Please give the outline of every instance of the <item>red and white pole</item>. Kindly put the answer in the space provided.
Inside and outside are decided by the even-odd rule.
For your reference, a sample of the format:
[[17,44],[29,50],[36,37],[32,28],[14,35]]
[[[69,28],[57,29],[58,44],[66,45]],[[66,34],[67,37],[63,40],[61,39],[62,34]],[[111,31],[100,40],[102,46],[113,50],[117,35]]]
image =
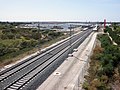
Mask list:
[[104,19],[104,28],[106,28],[106,19]]

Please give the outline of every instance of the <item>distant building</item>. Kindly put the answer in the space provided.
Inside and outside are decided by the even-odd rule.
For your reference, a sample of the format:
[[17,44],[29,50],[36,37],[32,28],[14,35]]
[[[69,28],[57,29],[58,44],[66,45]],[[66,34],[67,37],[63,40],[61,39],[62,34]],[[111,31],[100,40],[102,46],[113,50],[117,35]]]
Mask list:
[[38,28],[37,25],[33,24],[22,24],[17,27],[21,28]]

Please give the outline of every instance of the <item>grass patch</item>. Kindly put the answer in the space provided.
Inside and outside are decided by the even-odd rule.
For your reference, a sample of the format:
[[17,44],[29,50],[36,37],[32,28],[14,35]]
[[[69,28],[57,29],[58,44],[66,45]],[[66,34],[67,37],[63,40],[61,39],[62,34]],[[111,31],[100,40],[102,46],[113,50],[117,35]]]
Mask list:
[[[0,68],[4,66],[15,62],[25,57],[26,56],[31,54],[37,51],[39,49],[36,47],[32,47],[30,48],[25,48],[21,50],[14,52],[6,54],[0,57]],[[65,35],[58,37],[49,41],[42,44],[40,44],[40,48],[42,49],[51,45],[56,42],[66,38],[68,37],[68,35]],[[6,42],[6,43],[4,44],[8,44],[11,45],[15,42],[13,41],[15,40],[6,40],[1,42]],[[7,42],[5,41],[9,41]]]

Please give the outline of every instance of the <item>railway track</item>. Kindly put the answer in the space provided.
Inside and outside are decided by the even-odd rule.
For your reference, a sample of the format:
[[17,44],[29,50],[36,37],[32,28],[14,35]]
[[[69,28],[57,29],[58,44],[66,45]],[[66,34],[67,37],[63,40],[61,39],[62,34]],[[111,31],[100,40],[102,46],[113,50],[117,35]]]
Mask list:
[[[93,30],[88,30],[72,36],[64,41],[50,48],[44,52],[43,52],[40,54],[30,58],[11,67],[1,72],[0,73],[0,89],[3,90],[34,90],[50,75],[64,60],[72,50],[80,45],[84,40],[92,31]],[[69,45],[70,43],[71,41],[71,45]]]

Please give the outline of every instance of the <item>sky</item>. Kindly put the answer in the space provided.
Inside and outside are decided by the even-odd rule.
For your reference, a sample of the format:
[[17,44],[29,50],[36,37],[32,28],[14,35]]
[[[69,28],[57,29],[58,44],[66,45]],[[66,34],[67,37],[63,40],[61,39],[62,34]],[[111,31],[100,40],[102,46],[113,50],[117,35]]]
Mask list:
[[120,0],[0,0],[0,21],[102,21],[105,19],[108,21],[120,21]]

